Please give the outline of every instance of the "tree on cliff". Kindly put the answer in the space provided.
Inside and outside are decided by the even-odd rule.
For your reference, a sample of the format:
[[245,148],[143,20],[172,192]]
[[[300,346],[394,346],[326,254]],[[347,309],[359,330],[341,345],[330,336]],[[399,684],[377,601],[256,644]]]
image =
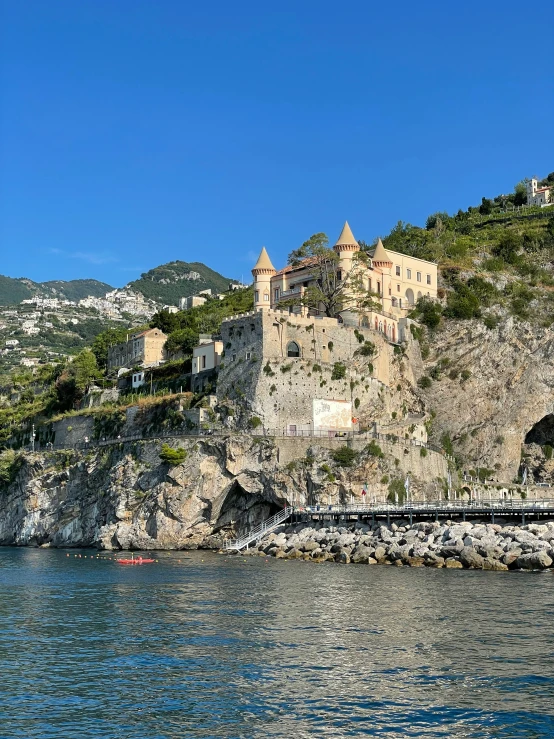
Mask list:
[[68,410],[74,408],[89,388],[94,380],[99,378],[101,374],[97,366],[96,358],[93,352],[88,349],[83,349],[74,359],[61,373],[56,382],[56,386],[57,405],[60,410]]
[[107,363],[108,351],[109,347],[122,342],[126,340],[129,330],[124,328],[110,328],[103,331],[96,336],[91,346],[91,350],[96,359],[97,366],[101,369],[106,369]]
[[346,275],[342,273],[339,255],[328,244],[328,239],[325,233],[318,233],[313,235],[297,249],[290,253],[288,259],[289,264],[294,267],[304,266],[309,273],[308,284],[302,297],[282,300],[280,305],[284,307],[301,305],[313,311],[317,311],[329,317],[335,317],[343,310],[370,310],[381,303],[376,303],[375,296],[369,293],[365,285],[364,274],[369,262],[369,255],[364,251],[356,252],[353,256],[351,271]]

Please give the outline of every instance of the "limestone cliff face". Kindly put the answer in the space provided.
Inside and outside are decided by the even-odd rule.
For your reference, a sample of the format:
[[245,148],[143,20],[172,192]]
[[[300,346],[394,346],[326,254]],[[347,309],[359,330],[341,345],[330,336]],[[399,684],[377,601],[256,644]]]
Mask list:
[[[451,436],[455,453],[462,455],[464,465],[494,468],[494,478],[510,482],[518,473],[522,451],[527,436],[531,432],[527,440],[545,444],[552,438],[550,414],[554,413],[554,332],[549,328],[534,327],[509,317],[491,331],[478,321],[450,322],[430,339],[431,352],[424,365],[419,363],[418,374],[436,374],[435,368],[443,361],[440,378],[420,394],[427,408],[435,413],[433,436],[438,441],[445,432]],[[537,444],[523,451],[531,454],[530,465],[541,472],[536,479],[551,479],[552,465],[546,463]]]
[[363,448],[367,441],[352,442],[357,448],[356,465],[345,468],[334,465],[332,451],[341,441],[325,440],[327,448],[312,445],[312,440],[295,439],[293,449],[286,440],[254,439],[246,435],[231,435],[221,438],[191,439],[169,439],[171,446],[185,448],[187,455],[183,463],[172,467],[160,460],[161,440],[155,440],[105,446],[86,453],[71,451],[28,454],[13,484],[0,494],[0,545],[97,546],[101,548],[178,549],[219,546],[223,537],[251,527],[287,504],[348,502],[351,494],[358,496],[365,481],[382,500],[386,494],[388,479],[411,473],[413,495],[431,494],[437,480],[446,476],[446,465],[442,456],[430,451],[425,458],[420,456],[420,448],[397,444],[383,444],[382,455]]

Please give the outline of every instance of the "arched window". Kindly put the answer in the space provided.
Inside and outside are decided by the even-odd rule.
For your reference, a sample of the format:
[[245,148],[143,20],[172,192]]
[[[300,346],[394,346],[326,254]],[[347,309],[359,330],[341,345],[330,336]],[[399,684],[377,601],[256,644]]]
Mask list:
[[296,342],[292,341],[287,345],[287,356],[290,357],[300,357],[300,348],[299,346]]
[[370,325],[368,317],[365,315],[364,315],[361,320],[361,326],[365,328],[370,328]]

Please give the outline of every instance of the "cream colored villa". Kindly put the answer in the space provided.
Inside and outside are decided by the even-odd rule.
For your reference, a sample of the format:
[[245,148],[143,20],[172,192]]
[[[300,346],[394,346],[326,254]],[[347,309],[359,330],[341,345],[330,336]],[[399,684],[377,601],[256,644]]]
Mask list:
[[[356,323],[383,332],[392,342],[397,341],[400,335],[399,322],[423,295],[436,300],[438,271],[435,263],[387,250],[379,239],[362,277],[366,289],[381,303],[382,309],[370,311],[345,310],[341,312],[342,318],[349,323]],[[289,265],[277,272],[274,267],[264,246],[252,271],[254,278],[254,304],[256,310],[279,309],[279,304],[299,296],[299,306],[288,310],[292,313],[308,315],[308,310],[302,306],[300,300],[306,289],[314,279],[310,260],[305,260],[296,266]],[[346,222],[333,249],[339,256],[339,268],[343,280],[353,268],[354,255],[361,250],[349,226]],[[318,311],[309,311],[310,315],[317,315]]]

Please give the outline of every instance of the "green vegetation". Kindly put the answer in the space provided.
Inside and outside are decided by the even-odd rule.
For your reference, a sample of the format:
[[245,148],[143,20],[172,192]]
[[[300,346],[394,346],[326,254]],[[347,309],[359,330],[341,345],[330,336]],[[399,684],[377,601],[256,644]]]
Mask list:
[[[211,289],[214,294],[227,291],[231,280],[211,269],[202,263],[196,262],[189,263],[178,260],[162,265],[143,273],[139,279],[130,283],[131,289],[140,292],[146,297],[161,303],[171,305],[177,305],[180,298],[198,294],[202,290]],[[193,278],[194,272],[200,278]]]
[[345,445],[331,452],[331,456],[333,460],[338,466],[343,467],[352,467],[355,461],[358,456],[358,452]]
[[378,457],[379,458],[383,458],[384,456],[380,446],[378,445],[376,441],[372,440],[365,448],[366,453],[372,456]]
[[175,449],[164,443],[162,446],[159,456],[162,461],[172,466],[179,465],[186,459],[187,455],[187,451],[183,448],[179,448]]
[[219,333],[223,319],[239,313],[247,312],[253,310],[253,292],[250,288],[228,292],[222,300],[214,298],[207,301],[204,305],[176,313],[170,313],[166,310],[162,310],[153,316],[150,325],[158,328],[169,336],[165,346],[170,354],[182,353],[186,357],[191,357],[193,348],[197,345],[199,334]]
[[47,281],[40,284],[26,278],[12,278],[0,275],[0,305],[15,305],[26,299],[36,296],[48,298],[57,297],[63,300],[77,301],[88,296],[103,297],[106,292],[113,290],[110,285],[91,279],[86,279],[67,281]]
[[339,362],[338,362],[333,365],[333,368],[331,376],[331,380],[338,380],[343,379],[346,375],[346,366]]
[[253,416],[250,420],[249,424],[252,429],[254,429],[259,428],[262,424],[262,422],[260,418],[256,416]]
[[10,449],[0,452],[0,490],[5,490],[15,479],[24,462],[24,456]]
[[392,503],[397,503],[401,506],[403,504],[406,496],[406,492],[404,482],[401,478],[396,478],[391,481],[388,487],[388,491],[387,500]]

